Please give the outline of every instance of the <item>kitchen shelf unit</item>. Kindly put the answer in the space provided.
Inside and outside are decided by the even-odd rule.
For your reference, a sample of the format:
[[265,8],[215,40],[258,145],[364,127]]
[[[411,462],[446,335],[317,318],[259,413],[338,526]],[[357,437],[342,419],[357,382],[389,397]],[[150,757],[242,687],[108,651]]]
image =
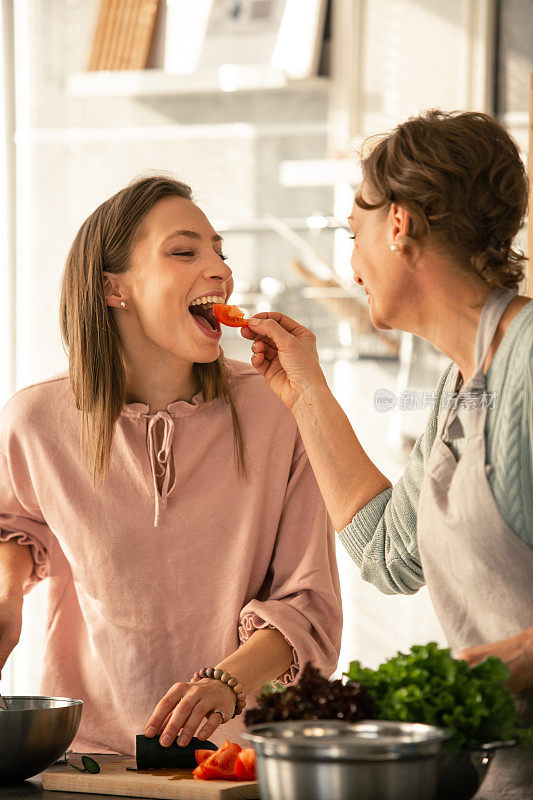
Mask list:
[[289,78],[284,71],[250,65],[245,68],[236,65],[226,64],[216,70],[185,75],[171,74],[161,69],[93,71],[75,72],[68,76],[66,83],[67,93],[72,96],[82,97],[99,96],[173,96],[216,93],[221,91],[226,93],[237,92],[292,89],[314,90],[329,84],[329,78],[322,76],[298,80]]

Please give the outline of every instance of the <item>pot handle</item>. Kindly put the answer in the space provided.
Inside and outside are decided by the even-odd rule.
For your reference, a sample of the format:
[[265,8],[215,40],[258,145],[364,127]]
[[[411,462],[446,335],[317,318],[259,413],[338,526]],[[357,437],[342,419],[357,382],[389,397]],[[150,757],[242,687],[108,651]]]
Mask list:
[[512,747],[516,745],[516,740],[495,740],[497,741],[488,742],[483,744],[478,748],[487,752],[491,752],[499,749],[508,748]]

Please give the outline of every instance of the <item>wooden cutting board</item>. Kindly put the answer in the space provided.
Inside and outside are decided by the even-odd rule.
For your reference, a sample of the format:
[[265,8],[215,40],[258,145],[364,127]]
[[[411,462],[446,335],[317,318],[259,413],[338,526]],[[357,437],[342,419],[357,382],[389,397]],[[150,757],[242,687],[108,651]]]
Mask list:
[[[99,774],[82,773],[75,771],[71,766],[62,764],[51,767],[42,774],[42,784],[44,789],[135,797],[158,798],[165,800],[256,800],[259,796],[258,782],[208,781],[195,780],[192,772],[187,770],[165,769],[149,771],[128,771],[125,767],[136,767],[136,758],[110,754],[90,754],[102,768]],[[71,761],[78,766],[82,766],[80,754],[73,753],[68,756]]]

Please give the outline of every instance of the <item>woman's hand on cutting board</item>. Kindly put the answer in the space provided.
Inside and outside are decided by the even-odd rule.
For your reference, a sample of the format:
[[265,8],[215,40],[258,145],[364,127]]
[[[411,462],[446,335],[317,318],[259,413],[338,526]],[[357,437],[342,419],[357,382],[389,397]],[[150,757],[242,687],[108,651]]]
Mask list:
[[148,737],[160,735],[160,744],[165,747],[171,745],[177,738],[179,746],[186,746],[195,734],[203,719],[207,719],[199,732],[197,738],[208,739],[223,721],[219,713],[213,713],[214,709],[220,709],[224,714],[224,721],[231,719],[236,706],[236,695],[230,687],[218,680],[204,679],[195,683],[179,682],[173,685],[157,705],[147,723],[144,734]]
[[505,683],[511,691],[517,693],[533,685],[533,625],[513,637],[493,643],[465,649],[460,653],[459,658],[466,661],[472,667],[482,662],[489,656],[495,656],[501,659],[508,667],[510,671],[510,677]]

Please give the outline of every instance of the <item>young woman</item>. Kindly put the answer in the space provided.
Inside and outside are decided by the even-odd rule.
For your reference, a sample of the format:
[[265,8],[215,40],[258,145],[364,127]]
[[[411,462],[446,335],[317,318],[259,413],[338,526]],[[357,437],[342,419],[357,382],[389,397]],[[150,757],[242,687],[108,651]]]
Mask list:
[[[352,264],[355,280],[367,292],[370,316],[377,329],[397,328],[424,337],[452,359],[436,387],[434,408],[403,475],[394,488],[367,456],[327,386],[318,362],[314,336],[299,324],[279,314],[259,315],[242,335],[254,339],[252,363],[294,415],[335,528],[365,578],[386,593],[413,593],[425,582],[452,649],[473,664],[494,653],[510,666],[510,688],[520,693],[518,703],[530,725],[533,719],[533,303],[516,292],[523,275],[524,254],[512,248],[527,206],[527,181],[518,150],[504,127],[488,115],[477,113],[448,114],[434,111],[405,122],[379,141],[363,161],[364,179],[349,219],[354,237]],[[533,753],[517,748],[498,752],[484,786],[483,798],[533,798]]]
[[[22,597],[36,581],[49,577],[50,587],[42,693],[83,699],[81,727],[71,747],[78,752],[135,753],[135,734],[158,735],[163,747],[177,740],[184,746],[194,734],[217,741],[238,739],[243,717],[236,713],[261,685],[271,680],[292,681],[309,660],[329,675],[335,668],[340,645],[341,613],[332,529],[293,418],[251,366],[224,359],[212,305],[229,299],[233,277],[223,255],[221,239],[192,199],[189,186],[159,175],[137,181],[102,204],[81,226],[68,257],[62,285],[61,328],[69,359],[69,371],[16,392],[0,413],[0,668],[20,637]],[[224,681],[214,678],[190,681],[197,671],[212,666],[226,673]]]

